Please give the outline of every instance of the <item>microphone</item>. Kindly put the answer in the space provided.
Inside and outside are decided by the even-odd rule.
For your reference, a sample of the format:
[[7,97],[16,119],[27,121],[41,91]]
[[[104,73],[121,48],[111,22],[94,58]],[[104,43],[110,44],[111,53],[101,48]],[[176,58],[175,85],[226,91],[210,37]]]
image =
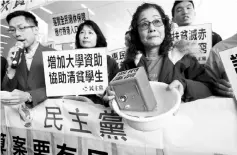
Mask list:
[[22,42],[18,41],[18,43],[17,41],[15,46],[17,46],[19,48],[18,51],[15,52],[12,62],[11,68],[16,69],[19,64],[19,62],[21,54],[25,53],[24,52],[24,44]]

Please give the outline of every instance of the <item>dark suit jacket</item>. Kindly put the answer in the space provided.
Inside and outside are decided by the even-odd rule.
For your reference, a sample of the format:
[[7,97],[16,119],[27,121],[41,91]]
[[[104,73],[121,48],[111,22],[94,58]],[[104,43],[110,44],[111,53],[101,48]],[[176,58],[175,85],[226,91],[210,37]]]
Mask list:
[[28,72],[27,68],[26,63],[23,57],[21,57],[22,59],[18,67],[17,67],[15,75],[13,79],[9,79],[8,76],[5,76],[3,82],[3,89],[8,91],[12,91],[15,89],[17,89],[28,92],[31,94],[33,102],[32,104],[27,104],[27,106],[31,108],[37,105],[46,99],[46,90],[44,74],[43,61],[42,52],[45,51],[55,51],[54,49],[42,46],[43,45],[39,44],[32,61],[30,71]]
[[[6,57],[5,59],[2,55],[1,57],[1,84],[2,84],[4,76],[5,76],[7,67],[7,62]],[[1,88],[2,90],[2,87]]]

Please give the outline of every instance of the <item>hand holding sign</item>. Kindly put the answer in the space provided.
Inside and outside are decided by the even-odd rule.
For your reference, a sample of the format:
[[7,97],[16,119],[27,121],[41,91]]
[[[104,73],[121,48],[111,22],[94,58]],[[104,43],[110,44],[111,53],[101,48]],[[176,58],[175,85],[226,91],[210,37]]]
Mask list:
[[199,51],[199,49],[200,51],[199,46],[196,40],[188,40],[180,39],[182,40],[175,41],[174,44],[174,48],[178,49],[177,50],[185,55],[186,54],[197,54],[201,53]]
[[[219,52],[223,65],[225,69],[226,74],[224,74],[223,78],[217,81],[215,90],[219,96],[220,95],[230,97],[237,97],[237,49],[236,47],[234,48],[228,49],[224,51]],[[227,77],[228,75],[228,79]]]
[[220,79],[219,78],[215,84],[214,90],[217,94],[218,95],[224,96],[227,97],[234,97],[234,95],[233,90],[229,81],[227,80],[227,76],[225,73],[225,76],[226,78]]

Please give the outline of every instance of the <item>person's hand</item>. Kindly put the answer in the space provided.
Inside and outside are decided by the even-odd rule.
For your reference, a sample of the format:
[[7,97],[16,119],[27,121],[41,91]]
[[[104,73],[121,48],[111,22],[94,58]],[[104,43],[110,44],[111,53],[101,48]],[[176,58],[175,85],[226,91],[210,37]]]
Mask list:
[[30,94],[27,92],[22,91],[17,89],[16,89],[11,92],[9,92],[9,95],[3,98],[1,98],[1,102],[5,105],[9,105],[8,106],[20,104],[25,102],[30,98]]
[[[16,46],[18,45],[14,46],[11,48],[10,49],[8,53],[7,60],[9,69],[11,69],[12,62],[14,57],[15,57],[16,52],[19,51],[20,46]],[[20,58],[19,63],[21,60]]]
[[106,89],[106,93],[103,98],[104,101],[109,102],[109,105],[112,109],[111,103],[112,105],[112,101],[115,97],[115,92],[111,90],[112,89],[108,86]]
[[231,84],[225,79],[219,79],[215,84],[214,90],[216,93],[218,95],[226,97],[234,97],[233,89],[231,88]]
[[185,54],[189,54],[194,55],[200,53],[199,50],[199,46],[196,40],[188,40],[180,39],[182,40],[175,41],[174,44],[174,48],[175,48],[181,53],[185,55]]
[[184,94],[184,88],[182,84],[179,80],[174,80],[173,82],[168,85],[167,90],[177,89],[181,96]]

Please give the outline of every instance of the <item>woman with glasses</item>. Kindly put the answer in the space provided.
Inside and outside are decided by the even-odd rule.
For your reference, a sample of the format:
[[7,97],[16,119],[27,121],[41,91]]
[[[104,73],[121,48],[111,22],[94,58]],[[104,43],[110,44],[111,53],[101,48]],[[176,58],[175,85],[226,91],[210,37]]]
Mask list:
[[[189,55],[179,56],[177,53],[180,51],[173,47],[171,35],[171,25],[168,16],[166,16],[163,9],[159,5],[147,3],[145,3],[139,6],[133,16],[130,27],[131,43],[129,46],[125,59],[121,67],[121,70],[126,70],[134,68],[143,66],[147,73],[149,81],[156,81],[163,82],[169,84],[168,88],[172,89],[176,87],[182,96],[183,101],[190,101],[210,96],[213,94],[210,89],[215,79],[211,78],[206,72],[204,68],[198,62],[195,58]],[[110,98],[111,100],[113,92],[109,91]]]

